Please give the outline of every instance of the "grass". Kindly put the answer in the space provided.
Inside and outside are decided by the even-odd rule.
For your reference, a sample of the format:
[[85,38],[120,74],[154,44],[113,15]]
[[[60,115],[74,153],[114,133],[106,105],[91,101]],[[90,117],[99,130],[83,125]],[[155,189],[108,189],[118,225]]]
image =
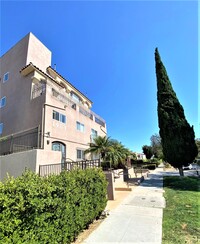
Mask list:
[[163,229],[162,244],[187,244],[200,243],[200,189],[200,182],[199,178],[193,177],[164,177],[164,188],[165,192],[164,196],[166,200],[166,207],[163,213]]

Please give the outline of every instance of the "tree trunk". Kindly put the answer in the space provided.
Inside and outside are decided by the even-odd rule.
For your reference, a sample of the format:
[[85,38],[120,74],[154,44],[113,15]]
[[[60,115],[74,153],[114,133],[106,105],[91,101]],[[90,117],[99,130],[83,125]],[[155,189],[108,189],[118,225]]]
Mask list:
[[181,167],[177,168],[179,169],[179,172],[180,176],[184,176],[183,168]]

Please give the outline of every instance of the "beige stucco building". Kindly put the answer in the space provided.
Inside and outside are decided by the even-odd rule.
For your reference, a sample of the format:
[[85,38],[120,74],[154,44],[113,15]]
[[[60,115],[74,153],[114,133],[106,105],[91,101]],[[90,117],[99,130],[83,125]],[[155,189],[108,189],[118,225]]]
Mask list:
[[2,171],[3,164],[6,164],[6,155],[15,152],[15,158],[22,153],[26,153],[25,150],[30,149],[40,150],[46,162],[37,159],[37,164],[52,163],[67,159],[76,161],[84,159],[84,150],[88,148],[88,145],[96,135],[105,136],[106,132],[106,125],[105,121],[91,110],[93,102],[77,89],[51,66],[51,51],[31,33],[29,33],[0,58],[0,78],[0,141],[1,145],[0,152],[1,156],[0,169]]

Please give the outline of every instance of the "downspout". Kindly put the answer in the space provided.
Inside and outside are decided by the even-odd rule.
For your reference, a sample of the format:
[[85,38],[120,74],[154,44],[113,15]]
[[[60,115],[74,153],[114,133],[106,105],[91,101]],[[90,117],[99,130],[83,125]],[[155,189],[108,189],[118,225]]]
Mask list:
[[42,133],[41,140],[42,138],[41,148],[44,149],[44,144],[45,130],[45,121],[46,113],[45,109],[46,111],[45,107],[46,103],[43,104],[42,119]]

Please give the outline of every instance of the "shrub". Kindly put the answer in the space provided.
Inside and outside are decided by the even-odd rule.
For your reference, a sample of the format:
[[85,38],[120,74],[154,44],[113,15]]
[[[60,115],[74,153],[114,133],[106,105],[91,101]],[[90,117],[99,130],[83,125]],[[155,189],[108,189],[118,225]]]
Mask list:
[[104,173],[99,169],[87,169],[85,170],[75,170],[71,172],[63,172],[59,175],[52,175],[47,178],[43,178],[30,171],[25,172],[21,177],[16,178],[8,177],[5,183],[0,183],[0,243],[25,243],[29,244],[34,243],[71,243],[79,233],[91,223],[94,219],[99,217],[106,205],[106,187],[107,185]]
[[144,161],[142,160],[131,160],[132,167],[133,166],[142,166],[144,163]]
[[156,169],[156,164],[153,164],[149,163],[145,165],[142,167],[150,170],[152,170]]
[[156,164],[156,168],[157,167],[159,166],[161,162],[160,163],[160,159],[156,158],[154,158],[150,160],[151,163]]

